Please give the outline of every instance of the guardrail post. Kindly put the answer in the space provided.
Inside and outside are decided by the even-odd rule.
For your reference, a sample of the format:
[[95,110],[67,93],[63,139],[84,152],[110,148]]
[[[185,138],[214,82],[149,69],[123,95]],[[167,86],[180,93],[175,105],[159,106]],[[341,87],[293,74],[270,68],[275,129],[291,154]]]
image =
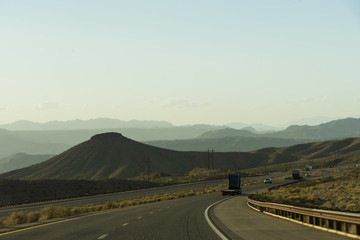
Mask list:
[[357,225],[355,224],[348,223],[347,226],[347,232],[351,234],[357,234]]
[[336,230],[341,231],[342,230],[342,226],[340,225],[342,225],[340,221],[335,221],[336,229],[335,227]]
[[310,224],[310,216],[304,215],[304,222]]
[[322,227],[329,228],[329,220],[327,219],[322,219]]
[[320,226],[320,219],[318,217],[314,217],[315,221],[314,222],[315,225]]
[[313,216],[309,216],[309,222],[310,224],[314,224],[314,217]]
[[345,222],[341,222],[341,231],[346,232],[347,232],[346,229],[347,231],[347,227]]

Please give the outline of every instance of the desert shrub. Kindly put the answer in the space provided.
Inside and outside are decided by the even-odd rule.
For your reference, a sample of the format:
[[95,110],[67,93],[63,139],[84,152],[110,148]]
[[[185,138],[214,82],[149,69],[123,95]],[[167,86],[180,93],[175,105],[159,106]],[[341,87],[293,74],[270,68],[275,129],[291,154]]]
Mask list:
[[27,215],[27,222],[29,222],[29,223],[38,221],[40,217],[40,213],[37,211],[32,211],[34,212],[29,212]]
[[116,208],[116,204],[114,202],[110,201],[106,202],[103,206],[103,208],[104,210],[109,209]]
[[27,217],[25,213],[21,211],[19,212],[13,212],[6,220],[5,218],[4,225],[6,226],[10,226],[20,224],[26,223],[27,221]]
[[173,196],[166,196],[165,199],[168,200],[172,200],[176,198]]
[[103,210],[103,205],[97,205],[93,207],[94,211],[99,211]]
[[70,215],[77,215],[86,213],[90,212],[90,209],[92,208],[84,207],[74,207],[70,209]]
[[39,220],[45,220],[55,218],[66,217],[71,215],[71,209],[67,207],[59,207],[50,206],[43,208],[40,212],[40,216]]
[[346,204],[345,210],[348,211],[352,212],[356,212],[360,211],[359,206],[360,205],[355,203],[351,203],[347,205]]
[[129,206],[129,205],[128,201],[122,201],[119,203],[119,207],[122,208]]
[[197,194],[194,192],[189,192],[184,195],[187,197],[194,196]]

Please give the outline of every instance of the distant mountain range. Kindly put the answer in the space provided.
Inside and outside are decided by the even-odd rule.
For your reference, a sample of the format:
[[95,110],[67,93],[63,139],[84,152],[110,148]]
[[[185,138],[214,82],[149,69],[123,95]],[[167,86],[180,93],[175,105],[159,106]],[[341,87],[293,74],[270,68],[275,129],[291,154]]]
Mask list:
[[29,131],[38,130],[77,130],[100,129],[123,128],[162,128],[175,127],[171,123],[164,121],[141,121],[135,120],[127,121],[123,121],[115,119],[101,118],[96,119],[84,120],[57,121],[52,121],[44,123],[39,123],[30,121],[22,120],[13,123],[0,125],[0,128],[8,130],[31,130]]
[[349,118],[333,121],[315,126],[291,126],[281,131],[265,133],[260,133],[248,128],[240,129],[224,128],[206,132],[193,139],[165,141],[146,141],[146,143],[151,145],[175,150],[186,151],[204,151],[209,148],[213,148],[217,151],[251,151],[263,148],[272,147],[284,147],[302,143],[321,141],[336,139],[342,139],[352,137],[360,137],[360,119]]
[[224,128],[220,126],[202,125],[193,125],[191,126],[187,126],[163,128],[133,128],[111,129],[70,130],[35,130],[31,131],[27,130],[22,130],[12,131],[0,129],[0,158],[9,156],[21,152],[32,154],[58,154],[73,146],[82,142],[88,139],[92,136],[106,132],[118,132],[130,137],[137,141],[161,140],[192,139],[208,131]]
[[360,119],[352,118],[346,118],[329,122],[314,126],[309,126],[305,125],[301,126],[296,125],[290,126],[284,130],[268,133],[258,133],[244,129],[239,130],[230,128],[219,129],[202,134],[197,138],[216,138],[227,137],[231,136],[246,137],[264,137],[275,138],[290,139],[313,140],[321,140],[338,139],[350,137],[360,137]]
[[171,140],[149,141],[143,142],[153,146],[180,151],[206,151],[209,149],[213,149],[217,152],[230,152],[234,151],[239,152],[247,152],[269,147],[280,147],[289,146],[297,144],[311,142],[310,140],[290,139],[275,138],[265,137],[252,137],[232,136],[228,137],[224,137],[202,138],[189,139],[185,140]]
[[[193,169],[199,167],[206,168],[208,165],[209,155],[207,152],[179,151],[164,149],[140,143],[125,137],[118,133],[105,133],[94,136],[90,139],[73,147],[66,151],[43,162],[24,168],[1,174],[0,178],[23,179],[93,179],[116,178],[124,178],[138,176],[144,173],[149,166],[150,173],[159,172],[174,175],[182,175],[186,174]],[[327,164],[327,162],[344,161],[352,161],[360,155],[360,138],[346,138],[348,139],[294,145],[289,147],[275,148],[267,148],[250,152],[214,152],[214,158],[215,168],[226,170],[242,170],[256,167],[299,162],[304,165],[309,161],[317,162],[321,164]]]
[[[267,147],[274,147],[289,146],[295,144],[335,139],[341,139],[351,137],[360,137],[360,119],[350,118],[332,121],[315,126],[291,126],[282,131],[263,133],[257,132],[255,129],[247,127],[243,129],[233,129],[225,126],[197,125],[164,127],[138,128],[115,128],[68,130],[14,130],[12,131],[0,129],[0,158],[5,157],[21,152],[32,154],[58,154],[73,146],[82,142],[97,134],[108,132],[114,132],[121,133],[130,138],[151,145],[175,150],[186,151],[205,151],[209,148],[214,148],[217,152],[240,151],[251,151]],[[107,119],[103,123],[107,121],[112,122],[112,120]]]
[[22,168],[35,164],[42,162],[49,159],[55,156],[50,154],[35,155],[31,155],[24,153],[18,153],[8,157],[0,159],[0,173],[7,172],[13,170]]
[[305,126],[307,125],[301,126],[293,125],[282,131],[266,134],[268,136],[283,138],[303,139],[320,140],[335,139],[339,139],[351,137],[360,137],[360,118],[348,118],[344,119],[336,120],[314,126]]
[[42,138],[41,133],[34,132],[26,134],[32,136],[30,137],[23,136],[14,132],[9,131],[0,129],[0,158],[7,157],[14,154],[21,152],[29,154],[57,154],[67,149],[74,145],[70,144],[61,142],[56,142],[56,138],[49,142],[46,138]]

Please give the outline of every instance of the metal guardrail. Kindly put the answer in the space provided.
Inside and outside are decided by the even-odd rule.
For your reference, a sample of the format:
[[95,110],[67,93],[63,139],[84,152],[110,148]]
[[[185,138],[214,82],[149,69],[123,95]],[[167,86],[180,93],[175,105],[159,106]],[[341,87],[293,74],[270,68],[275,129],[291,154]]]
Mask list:
[[332,211],[316,209],[312,209],[281,204],[274,203],[262,202],[250,199],[251,195],[248,199],[248,205],[260,211],[260,212],[264,212],[301,223],[319,228],[351,237],[355,238],[360,239],[360,214]]

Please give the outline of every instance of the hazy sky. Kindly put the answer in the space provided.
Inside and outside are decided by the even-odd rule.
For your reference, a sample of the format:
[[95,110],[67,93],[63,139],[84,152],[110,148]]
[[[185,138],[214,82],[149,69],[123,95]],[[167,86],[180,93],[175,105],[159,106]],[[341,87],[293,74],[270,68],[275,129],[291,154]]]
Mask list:
[[0,0],[0,124],[24,119],[39,122],[106,117],[124,120],[166,120],[178,125],[199,123],[224,124],[231,122],[260,123],[271,125],[280,125],[294,120],[322,116],[334,119],[350,117],[360,117],[360,1],[356,0],[278,0],[176,1],[145,1],[37,0]]

